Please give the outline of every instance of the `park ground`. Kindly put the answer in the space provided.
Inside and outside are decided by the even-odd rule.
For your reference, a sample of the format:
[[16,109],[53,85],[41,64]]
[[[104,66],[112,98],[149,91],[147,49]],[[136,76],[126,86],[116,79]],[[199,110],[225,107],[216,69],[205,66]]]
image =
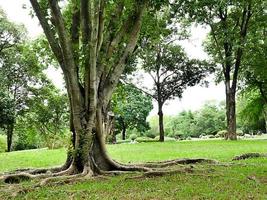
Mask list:
[[[125,163],[139,163],[153,161],[167,160],[177,158],[208,158],[217,160],[228,165],[221,165],[199,164],[192,167],[199,172],[187,173],[179,173],[150,178],[129,179],[137,174],[129,174],[110,177],[97,177],[93,179],[70,184],[61,184],[43,187],[32,190],[30,189],[35,183],[34,181],[30,182],[25,182],[15,185],[0,184],[0,199],[47,199],[51,200],[68,199],[121,199],[125,200],[136,199],[152,199],[156,200],[167,199],[242,199],[267,199],[267,158],[256,158],[239,161],[232,161],[232,157],[245,153],[252,152],[267,153],[267,140],[243,140],[235,141],[211,140],[209,141],[174,141],[162,143],[157,142],[129,144],[108,145],[108,149],[111,156],[118,161]],[[64,163],[66,156],[66,149],[60,149],[54,150],[40,149],[5,153],[0,153],[0,173],[26,167],[35,168],[54,166]],[[29,191],[15,196],[14,195],[19,188],[29,188]]]

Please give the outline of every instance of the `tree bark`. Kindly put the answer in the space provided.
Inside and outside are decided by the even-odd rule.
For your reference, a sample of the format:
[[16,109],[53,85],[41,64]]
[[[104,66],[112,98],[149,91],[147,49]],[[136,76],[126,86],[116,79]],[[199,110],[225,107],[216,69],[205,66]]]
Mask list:
[[122,140],[125,140],[126,138],[126,127],[123,119],[121,117],[120,119],[122,127]]
[[266,103],[263,107],[263,113],[264,111],[263,115],[264,113],[265,127],[265,133],[267,133],[267,105]]
[[14,128],[14,123],[12,123],[8,125],[7,128],[7,152],[11,152],[12,148],[12,143]]
[[[73,7],[73,20],[72,29],[80,33],[80,37],[82,53],[81,59],[82,63],[77,57],[79,54],[72,48],[79,44],[74,34],[70,38],[58,1],[52,0],[48,0],[49,6],[53,21],[49,22],[37,0],[30,0],[34,10],[42,26],[51,48],[61,67],[63,72],[70,103],[71,118],[70,123],[73,135],[71,152],[68,154],[68,158],[63,168],[65,174],[98,174],[102,171],[131,169],[118,164],[109,158],[105,145],[106,130],[108,129],[105,124],[105,117],[107,114],[107,106],[111,98],[112,93],[115,88],[124,69],[126,63],[133,51],[136,45],[141,27],[142,17],[147,5],[147,0],[136,4],[132,12],[123,23],[128,26],[123,25],[116,30],[102,30],[110,27],[104,25],[104,18],[105,0],[99,0],[91,1],[83,0],[77,1],[76,4],[80,1],[80,6]],[[109,32],[113,31],[117,32],[123,29],[123,33],[117,41],[114,47],[110,48],[113,40],[109,41]],[[83,78],[79,74],[80,69],[83,69]],[[104,32],[105,34],[105,42],[103,42]],[[55,28],[51,28],[51,22]],[[105,66],[108,62],[111,66]],[[118,58],[114,59],[116,53]]]
[[159,140],[160,142],[164,142],[164,124],[163,117],[163,113],[162,109],[163,105],[164,104],[158,103],[158,108],[159,124],[159,137],[160,135]]
[[236,130],[236,108],[235,91],[231,88],[230,87],[230,80],[227,80],[225,86],[226,84],[226,109],[227,127],[227,134],[225,135],[225,139],[228,140],[235,140],[237,139]]

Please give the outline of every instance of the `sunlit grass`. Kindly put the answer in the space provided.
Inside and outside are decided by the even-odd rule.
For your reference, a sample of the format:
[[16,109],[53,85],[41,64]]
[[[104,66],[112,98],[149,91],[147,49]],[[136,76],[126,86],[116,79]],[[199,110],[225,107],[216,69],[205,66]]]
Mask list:
[[[239,162],[244,165],[224,166],[198,166],[208,171],[204,175],[178,174],[146,179],[132,180],[124,179],[130,175],[91,180],[74,184],[69,184],[51,187],[44,187],[19,196],[15,199],[49,199],[53,200],[66,199],[121,199],[125,200],[136,199],[155,199],[159,200],[164,199],[240,199],[267,199],[267,158],[259,158]],[[186,141],[159,143],[119,144],[121,145],[108,145],[110,156],[121,162],[127,163],[129,162],[134,163],[138,162],[162,160],[187,157],[192,158],[202,157],[216,159],[225,162],[230,162],[233,157],[248,152],[267,152],[267,140],[228,141],[218,140],[212,141]],[[39,150],[34,150],[6,153],[0,153],[0,171],[5,171],[28,167],[45,167],[63,164],[67,155],[64,149],[53,150],[41,149]],[[0,199],[11,199],[12,192],[8,192],[4,189],[10,186],[0,186]]]

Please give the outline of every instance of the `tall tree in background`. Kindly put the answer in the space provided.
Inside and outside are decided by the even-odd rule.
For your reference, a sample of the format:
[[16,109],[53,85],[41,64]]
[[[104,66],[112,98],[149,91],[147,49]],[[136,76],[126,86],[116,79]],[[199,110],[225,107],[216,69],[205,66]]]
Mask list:
[[265,101],[257,87],[255,88],[247,88],[244,90],[239,94],[237,104],[238,118],[237,118],[244,133],[251,134],[259,132],[267,132],[267,126],[265,112],[265,108],[266,104]]
[[135,170],[139,167],[129,167],[121,165],[115,162],[107,155],[105,146],[104,120],[107,114],[107,108],[113,92],[125,67],[126,64],[135,48],[141,27],[142,17],[149,6],[153,6],[160,7],[163,1],[140,0],[124,1],[113,1],[95,0],[91,1],[83,0],[73,0],[67,2],[66,7],[63,13],[58,1],[54,0],[43,1],[31,0],[30,1],[43,29],[52,50],[63,72],[70,103],[71,113],[71,130],[73,134],[73,150],[67,160],[66,164],[60,170],[67,170],[62,174],[96,174],[106,170]]
[[209,68],[209,64],[203,61],[199,61],[194,59],[189,59],[182,48],[180,46],[172,44],[163,40],[157,44],[147,44],[147,46],[141,50],[140,57],[142,60],[142,66],[145,72],[149,74],[153,81],[153,89],[151,90],[143,89],[138,86],[137,87],[143,90],[147,94],[157,101],[158,105],[159,127],[159,131],[160,137],[159,139],[162,143],[164,140],[164,134],[163,111],[163,106],[167,101],[176,97],[181,97],[184,90],[188,87],[193,86],[200,82],[207,75],[211,68]]
[[236,131],[236,99],[235,101],[239,72],[242,65],[243,56],[248,42],[247,38],[252,28],[251,23],[257,23],[257,17],[255,16],[263,15],[263,2],[258,0],[244,0],[240,1],[234,0],[235,1],[224,0],[220,1],[210,0],[197,1],[197,0],[190,1],[180,0],[175,1],[176,8],[175,12],[177,16],[188,16],[188,20],[204,25],[209,26],[210,30],[209,39],[206,45],[207,52],[211,55],[215,62],[221,65],[221,72],[225,84],[226,98],[226,110],[228,135],[226,135],[226,139],[237,140]]
[[25,35],[25,31],[23,27],[14,24],[8,21],[4,13],[0,9],[0,28],[0,78],[1,76],[0,88],[9,98],[12,102],[12,113],[13,117],[6,128],[7,138],[7,151],[11,151],[13,134],[16,122],[16,117],[23,114],[26,106],[26,102],[29,94],[29,88],[37,84],[39,80],[43,78],[42,70],[42,66],[38,64],[38,60],[34,53],[30,44],[26,44]]
[[69,119],[68,100],[67,95],[56,89],[54,85],[47,81],[47,84],[43,84],[43,86],[39,88],[32,88],[31,91],[32,94],[27,103],[29,108],[27,112],[27,116],[26,118],[27,122],[32,129],[36,129],[36,132],[38,132],[45,142],[46,147],[53,149],[55,145],[60,138],[64,138],[69,131],[69,127],[68,125]]
[[[266,25],[267,17],[266,13],[263,15],[256,16],[257,22],[250,25],[252,30],[251,29],[251,34],[248,35],[248,40],[250,41],[247,46],[247,50],[244,54],[244,64],[245,68],[242,69],[241,74],[242,79],[243,83],[241,88],[242,90],[242,94],[245,93],[244,97],[248,97],[248,100],[246,104],[248,107],[248,111],[250,110],[249,106],[255,105],[255,107],[261,108],[262,111],[257,114],[254,112],[251,113],[257,118],[264,116],[265,121],[266,131],[267,131],[267,73],[267,59],[266,61],[267,53],[267,23]],[[255,102],[258,102],[257,107]]]

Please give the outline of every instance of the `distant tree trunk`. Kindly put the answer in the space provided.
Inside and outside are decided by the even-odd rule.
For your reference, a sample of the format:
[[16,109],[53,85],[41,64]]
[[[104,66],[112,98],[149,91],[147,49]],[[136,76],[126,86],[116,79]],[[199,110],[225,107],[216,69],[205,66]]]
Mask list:
[[163,113],[162,109],[163,105],[162,103],[158,103],[158,108],[159,124],[159,137],[160,135],[159,140],[160,142],[164,142],[164,128],[163,117]]
[[11,152],[12,145],[12,141],[14,129],[14,123],[12,123],[8,125],[7,128],[7,152]]
[[123,118],[120,117],[120,120],[122,128],[122,140],[125,140],[126,138],[126,126],[124,122]]
[[265,133],[267,133],[267,104],[265,104],[263,110],[264,114],[263,112],[264,115],[265,125]]
[[264,104],[263,108],[263,112],[265,123],[265,131],[267,134],[267,95],[265,89],[264,91],[263,83],[261,82],[257,82],[260,93],[262,98],[263,98]]

